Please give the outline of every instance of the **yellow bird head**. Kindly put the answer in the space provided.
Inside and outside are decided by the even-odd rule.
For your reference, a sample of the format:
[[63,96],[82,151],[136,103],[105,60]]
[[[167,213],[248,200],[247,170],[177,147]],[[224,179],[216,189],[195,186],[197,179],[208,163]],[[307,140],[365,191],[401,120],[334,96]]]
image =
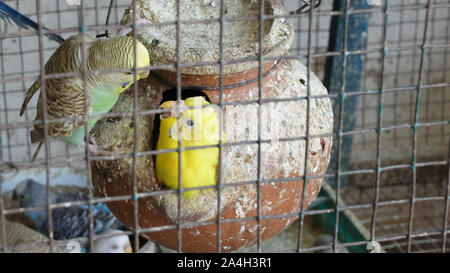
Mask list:
[[[136,80],[148,77],[150,61],[149,53],[145,46],[139,41],[134,42],[133,37],[123,36],[119,36],[106,39],[98,39],[90,45],[88,55],[88,68],[91,70],[100,71],[98,74],[91,75],[89,80],[99,83],[106,83],[116,88],[111,88],[112,92],[122,92],[134,83],[134,76],[132,70],[134,67],[135,56],[133,51],[136,45]],[[108,72],[108,70],[130,70],[129,72]],[[104,72],[100,72],[104,70],[107,70]]]
[[216,106],[212,105],[201,96],[191,97],[178,103],[174,101],[166,101],[160,105],[160,109],[172,109],[168,112],[162,113],[161,116],[160,137],[167,138],[167,142],[177,143],[180,135],[181,137],[181,142],[183,147],[188,147],[215,144],[218,144],[220,133],[220,124],[217,111],[221,109]]

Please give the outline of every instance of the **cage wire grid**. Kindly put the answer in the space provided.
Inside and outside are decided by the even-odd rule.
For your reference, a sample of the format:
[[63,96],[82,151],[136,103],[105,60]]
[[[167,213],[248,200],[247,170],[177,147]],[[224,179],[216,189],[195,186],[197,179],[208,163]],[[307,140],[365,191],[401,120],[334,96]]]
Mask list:
[[[220,58],[215,65],[219,65],[220,105],[257,103],[262,104],[272,102],[262,98],[263,60],[298,59],[305,63],[308,69],[307,84],[308,96],[283,100],[306,100],[307,108],[314,97],[310,95],[310,72],[314,72],[322,79],[327,58],[342,56],[341,88],[339,92],[328,94],[339,114],[333,118],[338,122],[337,134],[333,134],[333,146],[337,147],[337,170],[318,177],[336,180],[336,206],[323,210],[303,210],[303,203],[299,214],[261,215],[261,184],[290,180],[318,178],[305,172],[304,176],[285,179],[263,179],[260,171],[261,145],[266,142],[258,138],[258,180],[231,184],[235,186],[256,183],[258,191],[258,213],[257,217],[238,219],[221,219],[219,198],[217,220],[200,223],[194,222],[144,229],[138,228],[138,205],[134,210],[134,230],[128,234],[133,235],[135,245],[139,245],[139,233],[178,229],[178,251],[182,250],[181,229],[186,226],[215,224],[218,228],[218,251],[221,251],[221,225],[228,222],[256,220],[258,224],[257,252],[262,252],[261,220],[267,218],[299,218],[297,253],[344,246],[364,246],[370,241],[378,241],[387,252],[448,252],[450,247],[447,241],[448,227],[448,199],[450,186],[449,165],[449,101],[447,93],[450,89],[448,55],[450,31],[449,26],[450,5],[447,1],[419,0],[382,1],[384,5],[361,9],[351,9],[352,1],[344,1],[344,11],[333,10],[332,1],[322,1],[319,7],[303,13],[285,16],[294,22],[296,38],[289,55],[274,58],[264,57],[260,45],[259,64],[259,96],[257,100],[226,104],[223,97],[223,66],[228,63],[223,57],[223,43],[219,44]],[[78,7],[67,6],[64,1],[56,1],[56,6],[51,6],[45,1],[15,1],[6,2],[26,15],[36,19],[40,26],[39,35],[32,31],[8,26],[0,36],[0,42],[3,101],[0,124],[3,167],[20,171],[40,166],[45,168],[47,193],[49,193],[51,168],[59,166],[86,167],[89,184],[91,183],[91,161],[109,159],[96,157],[59,143],[50,143],[46,136],[44,159],[40,158],[32,165],[30,161],[34,148],[28,137],[28,130],[33,124],[31,112],[25,112],[26,123],[17,118],[23,94],[39,74],[41,80],[69,75],[46,75],[42,73],[45,61],[58,46],[53,42],[49,42],[42,34],[43,24],[59,34],[72,34],[83,31],[99,34],[105,31],[105,22],[109,1],[89,1]],[[93,204],[109,201],[134,200],[160,194],[179,192],[178,213],[181,220],[181,191],[169,190],[145,193],[138,192],[136,181],[136,161],[139,156],[154,155],[159,151],[138,152],[135,144],[133,154],[120,154],[116,158],[132,157],[133,163],[133,195],[97,198],[88,186],[88,202],[51,203],[49,194],[45,208],[7,209],[0,197],[0,218],[3,223],[8,215],[45,209],[50,216],[53,208],[88,204],[90,209],[89,218],[90,234],[88,239],[92,248],[94,238],[92,208]],[[370,14],[367,49],[352,51],[348,49],[345,37],[342,51],[328,51],[328,43],[331,17],[344,17],[344,37],[348,36],[349,18],[359,14]],[[333,246],[306,248],[302,244],[304,218],[318,214],[335,214]],[[352,211],[369,231],[370,238],[357,242],[337,242],[341,212]],[[364,60],[361,89],[349,93],[346,89],[346,64],[348,57],[360,54]],[[208,63],[184,64],[180,62],[180,33],[182,25],[201,23],[180,20],[180,1],[177,1],[177,21],[168,23],[176,25],[177,61],[171,66],[150,66],[151,70],[175,67],[177,72],[177,97],[181,100],[181,68],[190,65],[212,65]],[[138,83],[131,88],[134,95],[134,111],[130,113],[107,113],[104,117],[132,116],[134,121],[134,139],[136,144],[139,137],[137,127],[138,115],[158,115],[162,110],[139,110],[137,101]],[[109,27],[112,34],[118,27],[122,11],[129,6],[128,1],[115,1]],[[219,1],[221,8],[220,18],[201,21],[220,24],[219,40],[223,42],[224,22],[231,20],[249,20],[249,18],[225,18],[223,1]],[[341,164],[342,142],[347,138],[352,139],[350,166],[345,169]],[[260,7],[259,22],[258,41],[262,41],[264,21],[276,16],[264,14],[264,1],[259,1]],[[346,112],[344,101],[352,97],[360,98],[355,112]],[[290,10],[295,10],[306,2],[284,0],[283,4]],[[357,115],[354,128],[345,127],[344,121],[345,115]],[[324,135],[310,135],[307,127],[307,136],[279,141],[303,140],[307,143],[311,139]],[[218,195],[225,186],[219,173],[217,185],[203,188],[217,187]],[[51,228],[51,217],[49,218],[50,248],[54,247]],[[17,61],[19,56],[20,64],[16,72],[9,64]],[[261,136],[261,114],[258,110],[258,131]],[[6,239],[3,235],[2,251],[7,251]],[[224,146],[229,145],[221,141],[218,146],[220,154]],[[187,148],[177,148],[181,168],[181,151]],[[78,18],[77,23],[70,21],[65,18]],[[85,80],[88,73],[86,69],[81,75]],[[136,2],[132,1],[132,8],[136,12]],[[305,119],[309,125],[309,110]],[[181,189],[181,173],[178,184]],[[45,87],[42,93],[45,102]],[[1,228],[5,235],[5,224]],[[132,24],[136,27],[135,17]]]

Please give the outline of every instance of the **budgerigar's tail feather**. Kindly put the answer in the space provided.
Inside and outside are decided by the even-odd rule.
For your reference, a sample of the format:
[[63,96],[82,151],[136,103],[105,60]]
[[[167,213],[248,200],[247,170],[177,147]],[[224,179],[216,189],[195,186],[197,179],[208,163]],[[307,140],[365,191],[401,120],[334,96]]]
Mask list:
[[41,84],[39,80],[36,80],[30,88],[28,89],[21,107],[20,114],[20,116],[22,116],[29,102],[32,98],[36,92],[40,88]]
[[43,135],[43,133],[39,130],[34,129],[30,131],[30,139],[32,143],[35,143],[40,142],[44,140]]
[[43,142],[44,141],[40,141],[38,146],[34,154],[33,155],[31,163],[33,163],[37,157],[41,149]]
[[[2,19],[11,23],[11,20],[20,27],[27,29],[31,27],[36,30],[39,30],[39,25],[34,21],[19,12],[6,4],[2,1],[0,1],[0,19]],[[50,30],[44,27],[43,26],[43,30],[48,33],[43,34],[46,36],[51,40],[55,41],[61,44],[65,41],[64,40],[61,36],[55,33],[47,32]]]

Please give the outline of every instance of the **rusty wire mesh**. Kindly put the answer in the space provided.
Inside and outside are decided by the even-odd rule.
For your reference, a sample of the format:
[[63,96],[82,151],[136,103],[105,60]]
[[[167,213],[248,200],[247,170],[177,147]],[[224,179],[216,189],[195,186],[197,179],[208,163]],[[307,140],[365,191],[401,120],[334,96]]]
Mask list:
[[[263,251],[260,226],[262,217],[299,217],[297,252],[313,251],[318,248],[305,248],[302,243],[304,219],[317,214],[335,214],[334,236],[340,228],[339,216],[342,211],[352,211],[368,231],[368,237],[359,242],[342,242],[344,246],[364,246],[370,241],[379,241],[387,252],[448,252],[448,199],[450,187],[449,164],[449,119],[450,63],[448,54],[450,43],[450,4],[445,0],[403,0],[399,1],[383,1],[367,10],[351,10],[351,1],[346,1],[345,11],[333,11],[332,1],[322,1],[316,9],[307,9],[298,14],[293,13],[287,16],[293,23],[295,30],[295,40],[289,54],[274,59],[298,59],[308,66],[308,76],[312,70],[323,80],[326,60],[331,56],[342,56],[345,64],[346,56],[363,55],[364,63],[361,90],[347,94],[344,87],[339,94],[328,94],[339,114],[333,118],[338,121],[338,133],[333,136],[333,145],[338,147],[336,156],[339,160],[343,139],[352,138],[350,162],[348,169],[340,168],[338,159],[336,169],[322,176],[337,180],[336,197],[339,203],[344,201],[347,207],[335,206],[324,210],[302,211],[295,215],[282,215],[262,216],[258,205],[258,237],[256,251]],[[45,148],[36,162],[30,162],[35,147],[30,143],[28,132],[33,123],[35,100],[31,102],[24,120],[18,118],[23,95],[38,75],[43,80],[48,77],[42,73],[45,62],[58,45],[35,32],[4,24],[0,36],[0,62],[2,99],[0,118],[2,171],[6,173],[15,168],[19,173],[37,168],[43,172],[48,191],[52,169],[62,167],[86,168],[88,184],[91,178],[91,160],[98,160],[87,152],[56,142],[45,141]],[[68,6],[65,1],[30,0],[24,1],[4,1],[65,37],[84,31],[91,34],[103,34],[110,0],[84,1],[82,6]],[[328,48],[331,17],[344,15],[346,23],[351,15],[370,13],[367,48],[363,50],[330,52]],[[134,212],[135,228],[129,234],[134,236],[134,244],[139,246],[139,233],[176,228],[178,232],[178,251],[181,251],[181,224],[144,230],[138,228],[138,205]],[[92,189],[88,186],[89,206],[99,202],[141,198],[160,193],[138,193],[136,181],[133,182],[133,196],[102,198],[94,197]],[[118,26],[123,10],[129,6],[129,1],[114,1],[109,26],[111,33]],[[4,201],[0,197],[0,219],[35,209],[5,208]],[[356,112],[348,113],[341,105],[342,98],[356,96],[359,100]],[[136,129],[138,115],[158,114],[158,110],[146,113],[135,108],[135,112],[114,114],[109,117],[124,115],[133,116]],[[283,4],[290,10],[296,10],[308,1],[284,0]],[[181,99],[181,62],[172,64],[177,70],[177,97]],[[357,115],[354,128],[344,128],[344,115]],[[219,208],[218,220],[197,225],[218,224],[218,248],[220,252],[220,229],[225,220],[221,220]],[[132,154],[117,157],[131,157],[133,161],[133,176],[136,172],[136,158],[146,154],[137,152],[136,145]],[[263,54],[260,46],[258,82],[262,83],[262,70]],[[223,91],[223,58],[216,63],[220,68],[221,94]],[[49,196],[46,209],[51,216],[51,208],[62,207],[69,204],[51,204]],[[271,16],[263,15],[264,1],[257,1],[261,4],[260,25]],[[224,8],[218,21],[221,25],[220,40],[223,40]],[[94,239],[92,214],[90,214],[90,245]],[[134,105],[137,105],[138,84],[129,90],[134,93]],[[182,25],[179,20],[175,22],[178,42]],[[259,169],[256,183],[258,187],[264,182]],[[258,104],[262,104],[262,88],[260,84]],[[340,187],[342,177],[348,178],[347,185]],[[220,194],[222,187],[220,174],[217,188]],[[222,96],[219,104],[222,108],[225,104]],[[317,136],[307,135],[306,141]],[[262,26],[258,32],[262,40]],[[180,4],[178,0],[177,11],[179,16]],[[158,153],[149,150],[147,155]],[[260,148],[262,142],[260,138],[257,142]],[[338,248],[336,235],[334,247]],[[154,70],[165,67],[149,67]],[[258,204],[261,198],[258,189]],[[3,243],[3,252],[8,247]],[[180,52],[177,46],[177,60]],[[304,100],[311,102],[309,96]],[[341,79],[345,79],[345,70]],[[53,246],[51,235],[49,242]]]

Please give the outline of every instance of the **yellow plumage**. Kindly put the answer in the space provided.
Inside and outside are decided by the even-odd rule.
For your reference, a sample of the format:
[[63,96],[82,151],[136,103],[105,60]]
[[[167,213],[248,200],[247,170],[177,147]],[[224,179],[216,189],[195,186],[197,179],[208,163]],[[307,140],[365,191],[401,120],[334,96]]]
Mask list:
[[[219,143],[220,129],[220,124],[218,114],[212,105],[202,97],[190,97],[177,106],[176,102],[172,101],[165,102],[159,107],[164,109],[181,107],[179,120],[177,119],[176,112],[161,114],[161,120],[160,133],[157,144],[157,150],[178,148],[178,139],[181,139],[181,147],[194,147],[211,145],[215,145]],[[186,150],[181,152],[182,184],[182,188],[188,188],[215,185],[217,180],[217,168],[219,160],[219,151],[218,147],[210,147],[208,148],[202,148]],[[169,152],[156,155],[156,171],[159,182],[172,189],[178,189],[178,152]],[[183,192],[183,197],[190,198],[196,196],[199,192],[197,189]]]

